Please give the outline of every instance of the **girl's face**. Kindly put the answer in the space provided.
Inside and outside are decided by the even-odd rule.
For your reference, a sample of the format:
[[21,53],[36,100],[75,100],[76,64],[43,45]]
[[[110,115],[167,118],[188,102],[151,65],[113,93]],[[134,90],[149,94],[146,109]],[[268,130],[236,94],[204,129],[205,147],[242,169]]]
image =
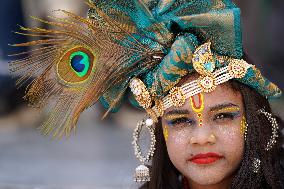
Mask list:
[[218,85],[216,90],[210,93],[204,93],[197,95],[186,101],[185,105],[180,108],[171,107],[167,110],[162,118],[162,124],[168,153],[171,160],[175,167],[188,179],[191,184],[194,183],[200,185],[208,185],[217,184],[225,180],[231,179],[234,173],[238,168],[243,156],[244,148],[244,137],[242,125],[245,123],[244,110],[241,94],[233,90],[227,85]]

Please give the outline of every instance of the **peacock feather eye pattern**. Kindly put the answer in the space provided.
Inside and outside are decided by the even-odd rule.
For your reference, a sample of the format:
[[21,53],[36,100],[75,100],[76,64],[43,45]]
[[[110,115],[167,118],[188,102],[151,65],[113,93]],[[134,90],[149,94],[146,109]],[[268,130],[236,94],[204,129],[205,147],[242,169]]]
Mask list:
[[77,47],[70,49],[64,54],[59,62],[58,61],[57,68],[57,74],[58,76],[64,83],[69,84],[76,84],[81,83],[88,80],[88,79],[93,72],[94,74],[95,68],[96,56],[91,51],[84,47]]
[[[160,36],[169,36],[171,34],[163,23],[157,23],[149,14],[146,18],[153,27],[138,29],[136,22],[141,12],[149,13],[149,11],[142,1],[138,1],[134,8],[131,3],[122,1],[106,1],[115,4],[122,2],[124,6],[122,10],[114,8],[104,1],[99,1],[94,4],[91,0],[88,4],[92,14],[87,18],[79,16],[71,12],[63,10],[58,11],[63,14],[64,18],[52,16],[47,21],[36,17],[31,18],[49,27],[49,29],[35,27],[29,28],[20,26],[20,31],[14,33],[32,37],[31,41],[10,45],[16,47],[33,47],[33,49],[27,52],[20,52],[11,56],[16,58],[10,62],[10,68],[11,74],[21,77],[17,80],[18,87],[28,83],[27,91],[25,97],[32,106],[43,108],[48,106],[48,115],[40,127],[40,131],[45,135],[51,135],[56,138],[70,135],[71,131],[75,131],[77,122],[81,113],[86,109],[97,102],[103,97],[105,99],[111,99],[108,104],[106,115],[113,109],[120,106],[126,95],[130,78],[158,65],[159,61],[152,56],[164,54],[164,47],[159,44],[164,44],[168,38],[161,38],[161,42],[157,39],[153,38],[153,34]],[[113,91],[115,91],[115,96],[111,96]]]
[[80,77],[84,77],[87,73],[89,69],[90,64],[89,60],[89,56],[85,53],[81,51],[79,51],[71,54],[70,59],[70,65],[75,73]]

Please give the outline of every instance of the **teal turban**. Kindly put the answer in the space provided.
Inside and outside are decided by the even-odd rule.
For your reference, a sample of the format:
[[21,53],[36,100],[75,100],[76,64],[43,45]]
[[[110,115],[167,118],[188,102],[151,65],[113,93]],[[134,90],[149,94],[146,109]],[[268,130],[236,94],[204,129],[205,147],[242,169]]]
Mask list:
[[[106,92],[102,96],[100,100],[105,108],[109,109],[113,112],[117,111],[124,100],[129,99],[133,105],[138,106],[130,91],[126,90],[123,95],[119,93],[122,88],[126,88],[131,77],[139,77],[145,84],[148,90],[158,98],[166,95],[169,90],[173,87],[185,76],[195,71],[192,64],[192,55],[197,47],[202,44],[209,41],[211,42],[211,48],[214,54],[239,59],[243,58],[243,52],[241,26],[240,9],[229,0],[166,0],[142,2],[133,0],[129,1],[117,0],[113,1],[98,1],[94,0],[95,5],[120,23],[127,22],[132,22],[135,31],[132,35],[144,45],[154,50],[163,52],[158,62],[152,66],[145,68],[136,69],[133,73],[126,75],[124,81],[112,87]],[[280,89],[274,84],[261,75],[260,71],[255,67],[251,67],[245,77],[237,80],[251,87],[264,96],[268,98],[280,97],[281,93]],[[227,65],[227,62],[221,63],[216,61],[216,67],[219,68]],[[123,20],[116,17],[118,13],[129,19]],[[129,42],[122,41],[118,42],[125,46],[130,46]],[[124,66],[130,66],[134,61],[127,61]]]

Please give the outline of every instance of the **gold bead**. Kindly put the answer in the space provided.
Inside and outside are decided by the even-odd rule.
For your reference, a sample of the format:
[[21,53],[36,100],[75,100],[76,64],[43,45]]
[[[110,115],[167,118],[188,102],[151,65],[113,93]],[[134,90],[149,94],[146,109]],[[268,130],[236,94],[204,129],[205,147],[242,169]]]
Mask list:
[[146,109],[147,114],[150,116],[154,123],[157,123],[158,121],[158,117],[154,111],[155,110],[153,110],[149,108],[150,109]]
[[180,107],[184,105],[185,103],[186,98],[185,96],[185,92],[181,89],[183,88],[177,87],[173,87],[169,93],[169,95],[173,105],[176,107]]
[[155,101],[155,103],[158,113],[160,117],[164,115],[164,105],[162,100],[159,99]]
[[130,85],[129,85],[134,96],[136,100],[139,104],[139,105],[145,109],[147,109],[151,107],[152,103],[152,99],[150,94],[145,85],[141,80],[137,78],[133,78],[130,83]]

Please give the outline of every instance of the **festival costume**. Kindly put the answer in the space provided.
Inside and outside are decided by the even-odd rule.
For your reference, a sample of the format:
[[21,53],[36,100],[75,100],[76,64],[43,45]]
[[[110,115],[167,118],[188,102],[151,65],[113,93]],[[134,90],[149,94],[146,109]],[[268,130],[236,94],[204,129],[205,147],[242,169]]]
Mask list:
[[[42,39],[20,44],[12,45],[17,47],[26,46],[38,46],[31,52],[18,53],[19,59],[11,62],[11,71],[22,76],[18,84],[24,83],[34,77],[25,97],[33,104],[42,107],[52,98],[56,101],[51,108],[50,115],[40,128],[45,135],[52,134],[55,138],[70,134],[74,130],[80,113],[93,104],[100,101],[107,110],[106,114],[110,112],[117,112],[123,103],[128,100],[135,106],[146,110],[148,117],[139,122],[134,132],[134,139],[133,143],[136,155],[143,165],[136,168],[135,181],[150,181],[149,169],[145,164],[151,159],[155,150],[155,143],[154,126],[159,117],[163,116],[165,110],[173,106],[180,107],[184,104],[185,100],[201,93],[210,93],[219,85],[233,79],[249,86],[268,99],[280,97],[281,91],[277,86],[262,76],[259,69],[243,60],[243,51],[241,34],[240,11],[230,0],[170,0],[150,1],[146,2],[139,0],[126,1],[122,0],[107,0],[101,1],[96,0],[86,3],[90,6],[87,19],[67,11],[61,10],[68,18],[54,18],[50,21],[34,18],[40,22],[54,27],[54,29],[30,28],[20,27],[24,31],[16,33],[30,36],[41,37]],[[145,157],[139,148],[138,140],[141,130],[145,126],[151,134],[151,145],[148,153]],[[264,114],[271,122],[275,131],[267,147],[268,151],[273,145],[277,137],[277,124],[274,118],[262,109],[260,113]],[[183,77],[197,72],[199,77],[195,80],[178,87],[176,86]],[[256,171],[260,162],[256,160]],[[27,57],[20,58],[27,53]]]

